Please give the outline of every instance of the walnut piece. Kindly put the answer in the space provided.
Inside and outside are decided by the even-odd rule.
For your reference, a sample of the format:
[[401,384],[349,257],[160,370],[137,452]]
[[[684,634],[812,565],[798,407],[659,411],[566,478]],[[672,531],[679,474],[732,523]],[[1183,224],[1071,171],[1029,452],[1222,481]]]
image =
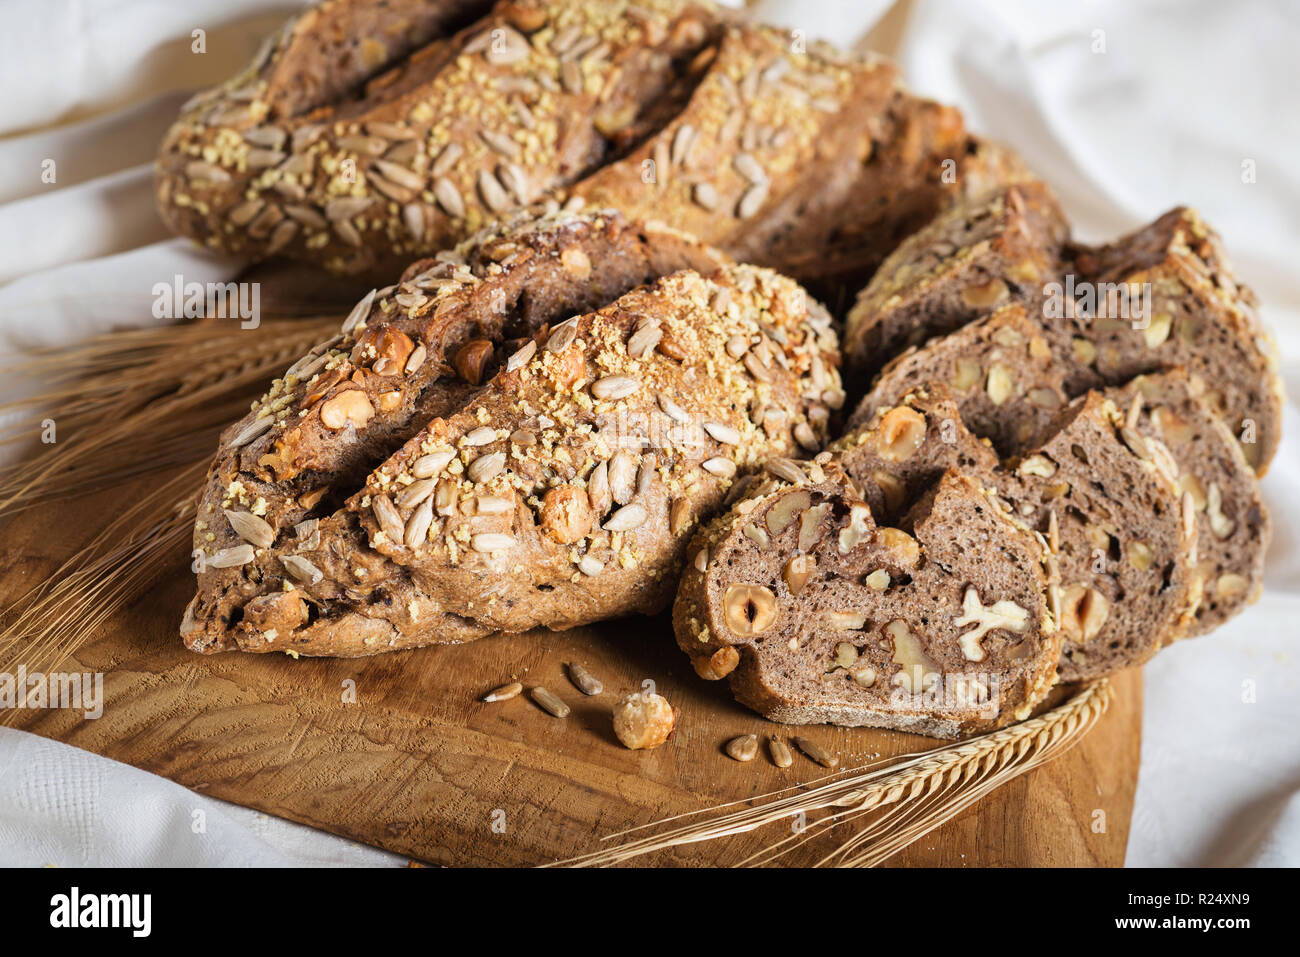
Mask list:
[[976,625],[974,629],[960,636],[959,643],[964,657],[971,661],[983,661],[987,654],[980,643],[982,638],[989,632],[996,629],[1003,629],[1021,634],[1028,625],[1029,612],[1013,602],[1003,599],[990,606],[983,606],[975,587],[968,587],[963,598],[963,615],[953,620],[957,627]]

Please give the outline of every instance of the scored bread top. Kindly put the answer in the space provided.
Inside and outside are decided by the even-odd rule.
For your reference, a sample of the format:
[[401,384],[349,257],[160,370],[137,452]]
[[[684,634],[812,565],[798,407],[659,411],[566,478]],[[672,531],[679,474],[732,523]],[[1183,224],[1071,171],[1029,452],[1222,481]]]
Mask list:
[[[719,503],[736,476],[767,455],[789,455],[824,442],[832,409],[844,401],[833,360],[838,343],[828,314],[792,282],[760,268],[732,265],[725,256],[677,232],[630,223],[617,214],[553,212],[495,226],[437,260],[412,265],[401,283],[367,295],[344,323],[345,331],[296,363],[244,420],[228,429],[204,490],[194,542],[200,554],[199,593],[187,612],[183,635],[194,650],[286,650],[304,654],[364,654],[545,624],[561,627],[661,605],[667,600],[675,563],[694,522]],[[512,529],[520,546],[496,547]],[[590,533],[575,535],[586,515]]]
[[696,535],[674,608],[676,638],[703,678],[727,677],[737,699],[774,721],[885,727],[942,737],[955,737],[993,728],[1026,716],[1054,684],[1061,641],[1048,608],[1044,545],[973,480],[949,471],[901,519],[902,528],[878,527],[850,480],[827,455],[807,464],[803,482],[774,481],[756,489]]

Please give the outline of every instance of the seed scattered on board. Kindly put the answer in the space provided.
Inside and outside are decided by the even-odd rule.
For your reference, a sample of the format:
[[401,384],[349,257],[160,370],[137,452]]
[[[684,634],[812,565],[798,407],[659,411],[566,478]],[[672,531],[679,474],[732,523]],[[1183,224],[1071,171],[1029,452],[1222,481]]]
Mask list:
[[727,742],[725,748],[727,755],[740,762],[749,762],[756,756],[758,748],[757,738],[755,734],[749,734],[736,737]]
[[569,714],[571,709],[568,705],[547,689],[541,686],[532,688],[530,695],[537,704],[554,717],[563,718]]
[[507,700],[516,697],[522,692],[523,688],[522,684],[518,682],[512,682],[496,688],[483,697],[483,702],[493,702]]
[[586,695],[593,696],[601,694],[603,690],[603,683],[593,675],[582,664],[575,662],[569,662],[568,669],[570,678],[575,686]]
[[831,753],[812,740],[796,735],[793,740],[798,748],[808,757],[815,762],[829,769],[837,768],[839,761],[838,756]]
[[793,755],[787,743],[782,738],[772,735],[769,740],[769,748],[772,761],[778,768],[789,768],[793,762]]

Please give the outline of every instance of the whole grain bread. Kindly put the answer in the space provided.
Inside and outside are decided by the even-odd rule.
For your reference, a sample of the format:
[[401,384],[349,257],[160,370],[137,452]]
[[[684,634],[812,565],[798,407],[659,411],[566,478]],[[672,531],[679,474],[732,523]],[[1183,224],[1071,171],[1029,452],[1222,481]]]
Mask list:
[[719,506],[737,478],[770,456],[791,456],[825,441],[830,416],[821,396],[837,391],[836,338],[829,315],[791,281],[758,267],[742,266],[679,233],[629,223],[616,213],[577,215],[558,211],[493,227],[437,261],[417,262],[398,285],[367,295],[336,337],[297,363],[243,420],[227,430],[202,494],[195,534],[200,564],[198,593],[187,612],[182,635],[193,650],[287,651],[297,654],[359,655],[537,627],[563,628],[633,612],[653,612],[669,602],[686,542],[695,524]]
[[1271,536],[1271,521],[1261,498],[1257,481],[1234,436],[1203,400],[1185,369],[1177,368],[1164,373],[1139,376],[1126,385],[1106,392],[1141,436],[1160,441],[1169,450],[1178,469],[1176,492],[1189,497],[1196,514],[1196,557],[1193,589],[1202,595],[1187,635],[1207,634],[1255,600],[1261,591],[1264,558]]
[[737,699],[770,719],[785,722],[884,727],[939,737],[958,737],[1000,726],[1026,716],[1054,684],[1061,640],[1047,606],[1048,580],[1043,542],[1002,509],[996,498],[970,479],[949,471],[916,504],[898,528],[879,527],[848,477],[834,464],[813,462],[803,483],[774,482],[758,489],[696,535],[673,612],[676,639],[704,678],[727,678]]

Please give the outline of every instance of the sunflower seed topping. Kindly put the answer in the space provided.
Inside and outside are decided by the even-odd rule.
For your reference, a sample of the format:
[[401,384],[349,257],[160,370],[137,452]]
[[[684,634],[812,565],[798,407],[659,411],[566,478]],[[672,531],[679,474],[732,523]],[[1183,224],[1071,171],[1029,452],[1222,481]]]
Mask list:
[[425,542],[433,517],[433,499],[425,498],[406,523],[404,542],[407,547],[414,549]]
[[726,478],[733,477],[737,471],[737,466],[732,460],[722,457],[713,457],[706,460],[702,463],[702,467],[711,474]]
[[534,701],[547,712],[556,718],[565,718],[570,712],[570,707],[550,691],[543,687],[537,685],[530,693]]
[[405,536],[405,525],[397,509],[387,495],[380,494],[372,497],[372,510],[377,522],[389,541],[396,545],[401,545]]
[[505,551],[515,546],[515,540],[511,535],[500,533],[480,533],[472,536],[470,544],[473,551],[481,553],[489,553]]
[[322,571],[313,563],[307,559],[296,555],[285,555],[280,557],[280,561],[292,577],[306,585],[314,585],[320,582],[324,576]]
[[471,482],[478,483],[487,482],[501,474],[504,470],[506,462],[506,456],[504,452],[498,451],[479,456],[470,463],[465,473]]
[[363,323],[369,315],[372,306],[376,297],[377,290],[372,289],[369,293],[358,302],[341,327],[341,331],[345,334],[350,333]]
[[619,375],[605,377],[595,381],[591,387],[591,393],[595,398],[603,400],[616,400],[628,397],[639,389],[641,383],[634,377]]
[[707,421],[703,423],[704,430],[713,438],[722,444],[739,445],[741,441],[741,433],[733,427],[722,423]]
[[537,352],[537,345],[535,340],[530,340],[507,359],[506,372],[512,372],[529,362]]
[[397,505],[401,508],[412,508],[431,496],[434,490],[436,483],[432,477],[418,480],[403,488],[397,495]]
[[447,214],[455,218],[459,218],[465,216],[465,206],[461,194],[455,185],[445,177],[440,177],[434,180],[433,191],[436,200]]
[[602,527],[607,531],[616,532],[632,531],[644,525],[648,518],[648,513],[645,507],[636,502],[624,506],[615,511]]
[[590,555],[585,555],[578,563],[579,570],[585,575],[590,577],[594,577],[600,573],[605,566],[602,562]]
[[418,478],[429,478],[439,475],[455,456],[455,451],[449,449],[430,453],[417,458],[412,466],[412,474]]
[[568,667],[569,675],[574,685],[584,694],[590,696],[600,695],[603,691],[603,683],[581,664],[576,662],[569,662]]
[[512,699],[517,696],[522,692],[523,688],[522,684],[518,682],[513,682],[508,684],[500,686],[483,697],[484,702],[494,702]]
[[250,544],[244,544],[219,550],[207,559],[207,566],[214,568],[224,568],[239,567],[253,561],[255,556],[254,547]]
[[224,512],[232,528],[241,538],[257,547],[266,548],[273,544],[275,536],[274,530],[265,520],[249,512],[237,512],[225,508]]

